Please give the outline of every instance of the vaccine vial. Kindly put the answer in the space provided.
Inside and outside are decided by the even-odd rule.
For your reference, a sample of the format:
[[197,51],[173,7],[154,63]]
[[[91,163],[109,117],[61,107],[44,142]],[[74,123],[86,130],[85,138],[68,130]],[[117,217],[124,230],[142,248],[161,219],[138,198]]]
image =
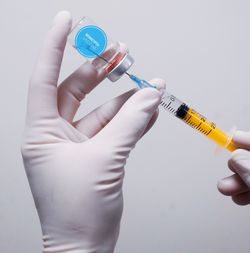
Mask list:
[[113,82],[114,82],[121,78],[128,70],[134,63],[134,59],[130,55],[128,50],[125,51],[121,49],[120,43],[113,40],[108,36],[104,30],[94,23],[91,19],[87,17],[83,17],[72,29],[69,35],[68,40],[71,45],[75,48],[77,52],[81,55],[95,67],[99,71],[105,71],[107,78]]

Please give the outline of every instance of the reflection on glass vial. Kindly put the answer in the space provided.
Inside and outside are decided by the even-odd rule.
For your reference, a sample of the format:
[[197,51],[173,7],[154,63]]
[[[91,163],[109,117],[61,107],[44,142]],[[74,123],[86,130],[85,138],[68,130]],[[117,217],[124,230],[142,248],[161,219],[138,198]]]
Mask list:
[[87,59],[88,61],[94,65],[97,70],[104,70],[107,76],[111,81],[115,82],[133,65],[134,61],[132,57],[129,54],[128,50],[121,50],[120,43],[114,41],[107,35],[103,29],[98,26],[88,17],[84,17],[74,26],[68,38],[68,40],[73,47],[77,50],[77,52]]

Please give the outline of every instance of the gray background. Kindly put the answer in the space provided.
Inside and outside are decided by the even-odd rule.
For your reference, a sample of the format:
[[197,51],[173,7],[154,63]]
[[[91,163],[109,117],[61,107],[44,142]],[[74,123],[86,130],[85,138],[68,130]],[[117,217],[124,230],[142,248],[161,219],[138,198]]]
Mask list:
[[[1,0],[0,5],[1,44],[0,53],[1,74],[0,79],[1,90],[0,111],[1,119],[0,200],[0,252],[9,253],[19,252],[32,253],[41,251],[41,233],[38,219],[22,164],[19,147],[25,116],[28,79],[38,55],[45,34],[55,13],[63,8],[71,11],[75,21],[84,15],[90,16],[108,32],[113,38],[127,43],[136,61],[132,71],[147,79],[161,77],[166,79],[170,91],[227,130],[235,125],[242,130],[250,129],[249,115],[250,105],[249,97],[250,87],[250,48],[249,24],[250,20],[250,1],[215,0],[203,1],[194,0],[170,1],[157,0],[137,1],[133,0],[87,1],[46,0],[40,1],[11,1]],[[152,131],[144,138],[133,152],[127,165],[127,172],[124,185],[125,205],[120,235],[116,250],[117,253],[138,252],[150,253],[155,252],[231,253],[238,252],[245,253],[250,252],[249,238],[250,232],[249,222],[250,216],[249,207],[239,207],[232,203],[230,199],[219,194],[216,188],[217,180],[232,173],[226,168],[229,155],[226,151],[219,156],[214,155],[215,145],[162,110],[159,119]],[[87,98],[77,117],[126,90],[134,86],[124,77],[115,85],[106,80]],[[61,76],[62,80],[82,63],[82,59],[68,46],[66,50]]]

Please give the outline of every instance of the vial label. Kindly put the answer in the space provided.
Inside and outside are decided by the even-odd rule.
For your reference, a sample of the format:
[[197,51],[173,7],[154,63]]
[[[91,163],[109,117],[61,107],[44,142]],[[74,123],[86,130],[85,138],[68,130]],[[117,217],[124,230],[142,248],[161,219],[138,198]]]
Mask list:
[[75,37],[75,47],[80,54],[88,58],[95,58],[102,55],[101,54],[106,51],[107,45],[107,36],[106,34],[100,27],[92,25],[91,25],[83,27],[79,30]]

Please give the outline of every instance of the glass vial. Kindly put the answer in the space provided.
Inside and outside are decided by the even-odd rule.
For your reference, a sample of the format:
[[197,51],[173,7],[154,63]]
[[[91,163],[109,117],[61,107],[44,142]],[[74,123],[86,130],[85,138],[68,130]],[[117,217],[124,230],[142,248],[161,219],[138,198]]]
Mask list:
[[114,41],[106,34],[104,30],[95,24],[91,19],[87,17],[83,17],[73,28],[70,33],[68,39],[69,43],[76,49],[76,51],[92,64],[94,65],[97,70],[104,70],[109,80],[113,82],[117,81],[134,63],[134,59],[130,55],[128,49],[127,51],[121,50],[120,44],[118,42]]

